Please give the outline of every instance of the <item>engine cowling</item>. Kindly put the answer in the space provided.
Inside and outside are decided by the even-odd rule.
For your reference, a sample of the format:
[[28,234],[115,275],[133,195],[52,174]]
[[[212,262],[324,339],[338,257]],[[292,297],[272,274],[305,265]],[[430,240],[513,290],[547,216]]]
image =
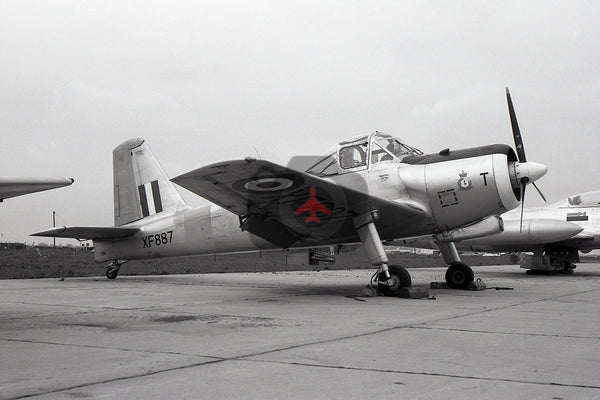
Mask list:
[[401,168],[399,172],[401,180],[414,197],[424,198],[430,204],[432,216],[439,231],[445,231],[476,222],[490,215],[497,215],[517,207],[520,203],[520,188],[514,167],[517,157],[512,149],[505,145],[494,145],[454,151],[443,151],[437,154],[408,157],[402,162],[411,165],[407,168]]

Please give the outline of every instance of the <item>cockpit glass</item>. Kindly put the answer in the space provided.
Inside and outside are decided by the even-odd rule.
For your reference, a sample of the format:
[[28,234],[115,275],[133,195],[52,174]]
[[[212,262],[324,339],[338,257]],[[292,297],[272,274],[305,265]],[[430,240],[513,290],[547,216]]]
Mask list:
[[346,146],[341,148],[339,154],[340,160],[340,164],[341,168],[346,169],[358,167],[366,165],[367,161],[367,157],[368,143],[367,142],[363,143]]
[[399,162],[407,155],[422,155],[423,153],[419,150],[403,143],[391,136],[380,132],[377,132],[371,135],[359,137],[342,142],[337,146],[337,150],[330,151],[311,167],[306,170],[307,173],[321,177],[334,175],[346,172],[355,171],[354,168],[366,166],[368,162],[372,165],[380,162],[389,160]]
[[375,164],[378,163],[382,161],[393,160],[394,158],[390,153],[382,148],[377,142],[373,142],[371,150],[371,164]]
[[405,155],[412,154],[412,149],[399,142],[397,139],[391,138],[381,138],[375,141],[383,148],[397,157],[400,158]]
[[394,138],[388,136],[386,137],[382,136],[378,137],[376,136],[373,141],[371,152],[371,163],[373,164],[381,161],[392,160],[395,158],[401,160],[408,155],[419,155],[423,154],[420,150],[406,145]]
[[338,172],[336,152],[334,151],[333,153],[329,154],[323,158],[311,167],[306,171],[307,173],[318,176],[325,176],[337,174]]

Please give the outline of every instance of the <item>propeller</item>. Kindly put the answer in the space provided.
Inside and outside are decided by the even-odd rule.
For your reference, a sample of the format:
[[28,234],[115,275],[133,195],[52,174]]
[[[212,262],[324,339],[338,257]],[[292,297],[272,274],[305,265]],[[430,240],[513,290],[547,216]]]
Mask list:
[[546,198],[534,182],[543,176],[547,171],[547,167],[543,164],[532,162],[527,162],[523,142],[518,123],[514,107],[508,87],[506,87],[506,94],[514,141],[518,158],[518,162],[514,162],[514,175],[516,182],[519,186],[520,192],[521,209],[520,220],[520,231],[522,231],[522,227],[525,193],[526,185],[531,182],[545,203]]

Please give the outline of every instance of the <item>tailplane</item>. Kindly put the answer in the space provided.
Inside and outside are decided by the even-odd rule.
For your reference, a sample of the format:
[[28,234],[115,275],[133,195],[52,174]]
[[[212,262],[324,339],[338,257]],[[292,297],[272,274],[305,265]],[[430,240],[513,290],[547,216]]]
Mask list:
[[114,218],[115,226],[119,226],[161,213],[178,211],[189,208],[148,146],[143,138],[136,138],[123,143],[113,150],[114,210]]

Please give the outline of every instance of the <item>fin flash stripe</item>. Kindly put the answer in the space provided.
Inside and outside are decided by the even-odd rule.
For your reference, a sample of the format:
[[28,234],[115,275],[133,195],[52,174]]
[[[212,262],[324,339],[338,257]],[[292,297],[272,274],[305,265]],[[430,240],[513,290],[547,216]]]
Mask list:
[[[160,193],[159,185],[157,180],[150,182],[150,185],[147,184],[138,186],[139,198],[143,217],[146,217],[152,214],[159,213],[163,211],[162,203]],[[147,190],[151,191],[153,202],[153,204],[149,204],[148,201]]]
[[160,194],[159,185],[157,180],[151,182],[151,186],[155,208],[156,213],[159,213],[163,211],[163,209]]

